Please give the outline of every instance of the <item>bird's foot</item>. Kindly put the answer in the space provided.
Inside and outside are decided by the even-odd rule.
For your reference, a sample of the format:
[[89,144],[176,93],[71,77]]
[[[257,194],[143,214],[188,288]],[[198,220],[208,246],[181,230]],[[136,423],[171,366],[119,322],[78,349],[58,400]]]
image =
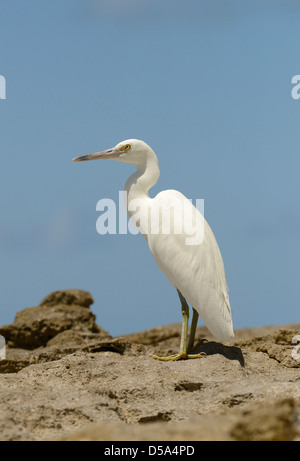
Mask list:
[[191,354],[184,352],[179,352],[178,354],[174,354],[169,356],[163,357],[158,356],[154,355],[151,357],[154,359],[162,361],[171,361],[186,360],[190,359],[203,358],[206,354],[202,352],[203,353],[195,354]]

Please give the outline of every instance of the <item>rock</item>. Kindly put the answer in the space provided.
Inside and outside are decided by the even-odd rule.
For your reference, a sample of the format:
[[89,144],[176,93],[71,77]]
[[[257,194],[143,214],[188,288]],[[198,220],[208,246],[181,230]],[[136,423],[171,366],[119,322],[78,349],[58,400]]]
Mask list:
[[86,425],[82,429],[63,436],[60,440],[69,441],[141,441],[257,441],[294,441],[297,434],[294,422],[295,414],[294,399],[280,400],[270,403],[263,408],[259,407],[248,411],[239,410],[226,414],[207,414],[199,417],[178,422],[171,422],[167,424],[162,422],[150,423],[146,425],[118,423],[99,423]]
[[0,361],[0,440],[103,440],[107,441],[130,440],[186,441],[201,440],[251,441],[258,440],[298,440],[300,436],[300,411],[299,360],[293,359],[291,339],[300,332],[300,325],[238,330],[235,339],[225,344],[217,343],[204,326],[197,329],[195,352],[203,351],[207,355],[201,359],[175,362],[160,362],[152,359],[153,353],[166,354],[177,352],[179,345],[180,325],[169,325],[122,337],[112,338],[95,323],[95,317],[88,306],[90,295],[73,290],[51,294],[37,307],[27,309],[17,314],[14,324],[0,328],[0,334],[9,334],[6,360]]
[[295,410],[295,400],[290,398],[288,399],[278,400],[267,405],[251,410],[242,413],[240,420],[233,426],[231,433],[234,438],[239,441],[293,441],[297,433],[295,423],[297,417],[297,413]]
[[60,304],[67,305],[75,305],[89,308],[94,302],[93,297],[87,292],[82,290],[70,289],[72,290],[56,291],[52,293],[47,296],[41,301],[40,306],[48,305],[49,306],[55,306]]
[[30,350],[45,346],[53,338],[59,334],[67,330],[71,330],[79,332],[90,332],[108,336],[106,332],[96,325],[95,320],[95,316],[88,306],[94,301],[89,293],[78,290],[66,290],[52,293],[43,300],[40,306],[28,308],[18,312],[12,325],[0,327],[0,334],[6,338],[6,342],[9,347],[30,349]]
[[[88,344],[85,338],[82,333],[72,329],[68,330],[65,330],[60,333],[59,333],[47,342],[47,346],[54,346],[59,347],[67,345],[65,344],[76,346],[80,346]],[[94,336],[98,337],[98,334]]]
[[168,340],[172,340],[175,338],[180,338],[180,331],[177,324],[172,324],[174,325],[162,326],[150,329],[149,330],[131,334],[127,335],[127,339],[132,342],[147,345],[156,345],[162,342],[166,342]]

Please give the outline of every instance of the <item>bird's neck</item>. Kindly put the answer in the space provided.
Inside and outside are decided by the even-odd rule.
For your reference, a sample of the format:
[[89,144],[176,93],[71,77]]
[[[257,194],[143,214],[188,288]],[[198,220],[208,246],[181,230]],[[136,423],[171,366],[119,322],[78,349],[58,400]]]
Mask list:
[[157,158],[153,151],[140,163],[136,164],[137,168],[136,172],[129,177],[125,185],[125,207],[128,215],[141,233],[146,239],[149,232],[149,215],[152,199],[149,197],[148,192],[151,187],[155,185],[158,179],[160,172]]
[[160,172],[159,167],[158,160],[154,152],[150,152],[139,164],[136,164],[137,169],[128,179],[125,185],[125,190],[127,193],[127,197],[128,203],[133,200],[138,199],[142,199],[149,198],[148,192],[150,188],[154,186],[158,180]]

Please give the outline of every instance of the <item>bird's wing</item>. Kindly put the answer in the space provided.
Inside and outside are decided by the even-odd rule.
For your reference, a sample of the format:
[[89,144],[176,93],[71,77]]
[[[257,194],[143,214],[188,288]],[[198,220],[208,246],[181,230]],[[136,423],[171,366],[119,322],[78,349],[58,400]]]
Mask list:
[[[187,300],[198,312],[202,319],[213,335],[223,341],[233,336],[232,318],[225,273],[222,257],[218,245],[211,229],[201,213],[197,210],[187,198],[178,191],[169,190],[159,193],[151,202],[151,227],[156,231],[148,233],[148,242],[150,250],[158,265],[170,281],[183,295]],[[167,217],[171,216],[169,223]]]

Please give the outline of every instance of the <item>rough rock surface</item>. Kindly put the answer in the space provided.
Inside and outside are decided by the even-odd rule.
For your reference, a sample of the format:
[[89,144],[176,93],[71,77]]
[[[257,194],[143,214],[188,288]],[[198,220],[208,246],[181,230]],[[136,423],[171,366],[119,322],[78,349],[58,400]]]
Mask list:
[[49,295],[36,307],[32,307],[18,312],[12,325],[0,327],[0,335],[5,336],[8,347],[27,349],[32,350],[41,347],[46,346],[49,341],[60,333],[71,330],[74,332],[103,334],[105,332],[95,324],[95,316],[92,312],[89,307],[93,303],[93,299],[89,293],[79,290],[68,290],[55,292]]
[[7,358],[0,362],[0,440],[168,440],[172,441],[221,440],[253,441],[258,440],[300,440],[300,352],[292,341],[300,332],[300,324],[277,327],[238,330],[234,340],[223,345],[215,341],[204,327],[198,327],[196,352],[206,352],[205,358],[178,362],[159,362],[151,358],[153,353],[166,355],[177,351],[179,345],[180,325],[170,325],[114,339],[95,323],[95,317],[90,309],[93,299],[88,293],[76,289],[53,293],[45,298],[40,305],[20,312],[12,325],[0,327],[0,332],[7,340]]

